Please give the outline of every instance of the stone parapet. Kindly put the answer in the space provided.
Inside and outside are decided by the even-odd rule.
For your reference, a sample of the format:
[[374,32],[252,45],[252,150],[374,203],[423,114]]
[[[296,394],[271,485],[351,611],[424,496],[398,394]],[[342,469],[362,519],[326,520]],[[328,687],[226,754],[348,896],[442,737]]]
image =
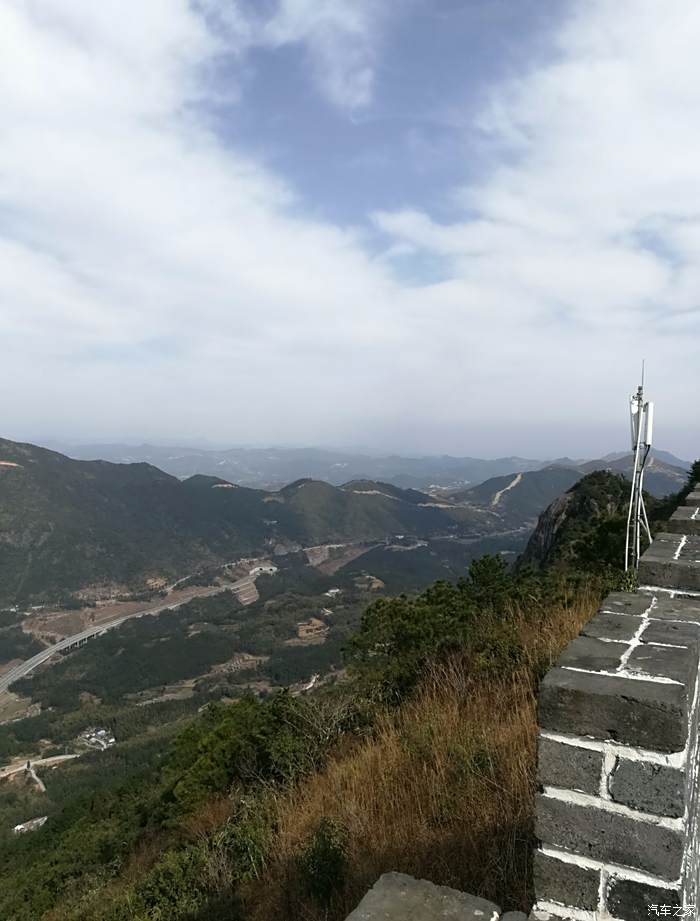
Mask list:
[[670,533],[692,535],[700,535],[700,505],[693,504],[680,506],[673,514],[665,526],[665,530]]
[[697,816],[695,807],[698,736],[696,721],[700,630],[700,600],[650,592],[612,594],[543,680],[539,708],[540,728],[536,833],[540,843],[534,861],[536,904],[532,918],[581,919],[613,918],[632,921],[648,916],[647,905],[695,904]]
[[700,593],[700,535],[665,532],[657,535],[649,548],[642,556],[639,568],[639,579],[641,584],[645,586],[665,588],[677,591],[687,591]]

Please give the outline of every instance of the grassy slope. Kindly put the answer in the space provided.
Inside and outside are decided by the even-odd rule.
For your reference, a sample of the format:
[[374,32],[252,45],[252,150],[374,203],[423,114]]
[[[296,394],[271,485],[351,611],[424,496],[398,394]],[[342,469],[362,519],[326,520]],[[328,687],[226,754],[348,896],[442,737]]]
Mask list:
[[[508,909],[526,909],[530,903],[529,862],[532,845],[535,751],[537,726],[534,684],[537,675],[579,631],[595,610],[600,597],[593,589],[562,600],[536,622],[522,616],[518,625],[529,655],[522,668],[504,680],[475,679],[460,658],[431,667],[418,693],[395,713],[385,713],[374,736],[334,758],[327,768],[274,802],[274,823],[278,829],[270,850],[272,857],[263,874],[244,889],[245,921],[267,921],[279,917],[319,921],[344,918],[383,871],[395,870],[489,897]],[[298,861],[322,820],[329,819],[347,834],[346,871],[342,887],[328,912],[308,895]]]

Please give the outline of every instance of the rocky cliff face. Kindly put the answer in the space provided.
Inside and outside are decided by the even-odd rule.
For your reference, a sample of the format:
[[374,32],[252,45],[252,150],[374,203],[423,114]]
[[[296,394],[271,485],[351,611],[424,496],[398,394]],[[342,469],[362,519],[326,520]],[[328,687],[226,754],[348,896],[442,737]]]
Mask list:
[[586,476],[556,500],[540,515],[537,525],[519,562],[518,566],[531,565],[542,567],[561,561],[568,561],[586,557],[588,548],[595,542],[599,544],[606,536],[606,531],[613,537],[619,529],[628,498],[629,484],[622,476],[605,471],[598,471]]
[[537,525],[519,561],[523,565],[529,565],[543,566],[552,555],[559,532],[567,519],[573,498],[570,491],[556,499],[550,505],[539,517]]

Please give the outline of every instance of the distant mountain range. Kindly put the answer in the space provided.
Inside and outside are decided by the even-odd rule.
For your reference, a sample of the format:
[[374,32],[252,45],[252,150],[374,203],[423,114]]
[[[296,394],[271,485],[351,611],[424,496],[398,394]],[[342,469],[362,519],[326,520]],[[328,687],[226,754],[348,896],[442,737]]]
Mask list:
[[[75,459],[91,460],[99,459],[119,463],[145,462],[182,479],[198,474],[217,476],[239,485],[263,489],[277,489],[302,477],[322,480],[338,486],[356,479],[368,479],[423,491],[438,487],[458,490],[476,486],[491,478],[554,467],[571,467],[584,470],[586,465],[614,463],[628,456],[623,452],[610,454],[599,460],[572,459],[538,460],[515,456],[490,459],[444,456],[407,457],[396,455],[382,456],[309,448],[235,448],[220,450],[149,445],[94,444],[90,445],[54,445],[59,451]],[[666,452],[654,450],[655,460],[686,470],[691,465]]]
[[[597,460],[576,464],[569,460],[566,466],[561,462],[536,470],[490,479],[483,483],[465,490],[450,491],[446,494],[450,501],[491,511],[500,517],[504,527],[533,526],[541,512],[588,474],[595,472],[607,472],[632,478],[633,460],[631,455],[620,454]],[[677,491],[685,485],[687,470],[667,463],[655,455],[648,462],[645,474],[645,489],[654,496],[660,498]]]
[[74,459],[101,459],[119,463],[147,462],[181,479],[197,474],[220,476],[238,484],[255,488],[276,489],[302,477],[323,480],[334,485],[341,485],[353,479],[368,479],[391,483],[399,487],[425,490],[433,486],[457,488],[478,483],[491,477],[520,471],[537,469],[543,465],[541,461],[517,457],[508,457],[491,460],[445,456],[409,457],[394,455],[380,457],[357,453],[310,448],[234,448],[223,450],[155,446],[151,445],[97,444],[55,447]]
[[[390,540],[400,535],[430,540],[441,537],[471,541],[484,537],[522,535],[535,525],[539,513],[586,474],[596,469],[630,474],[632,458],[623,454],[581,464],[573,461],[499,475],[468,488],[448,489],[432,482],[432,493],[364,476],[336,484],[309,477],[299,478],[277,490],[253,488],[233,483],[227,478],[199,473],[184,478],[144,462],[132,463],[74,459],[47,449],[0,439],[0,604],[22,599],[57,597],[88,588],[118,591],[157,585],[210,565],[219,565],[244,556],[272,554],[320,544]],[[660,496],[681,488],[686,472],[656,456],[650,464],[646,484],[651,492]],[[509,465],[519,460],[482,461],[450,458],[396,459],[397,463],[434,465],[431,472],[465,470],[467,465]],[[291,452],[267,453],[269,464],[297,469],[308,462],[332,467],[326,452]],[[173,467],[188,464],[195,468],[213,452],[194,452],[186,456],[169,455]],[[373,459],[388,466],[392,458]],[[406,473],[395,476],[405,482]]]
[[324,543],[381,540],[397,535],[426,537],[458,535],[477,537],[499,529],[499,518],[489,510],[437,501],[427,494],[367,480],[352,481],[340,487],[307,478],[296,481],[275,492],[236,486],[221,478],[199,475],[182,480],[146,463],[116,464],[104,461],[78,461],[42,448],[0,439],[0,602],[70,592],[90,586],[133,587],[186,574],[202,566],[225,563],[244,555],[265,554]]
[[[653,450],[645,469],[644,488],[656,497],[662,497],[678,490],[684,486],[687,478],[687,473],[691,466],[689,462],[682,461],[667,452]],[[615,473],[620,473],[630,479],[633,471],[633,456],[629,453],[615,453],[601,459],[587,462],[580,465],[578,469],[585,473],[602,470],[606,470]]]
[[538,516],[553,500],[573,486],[584,475],[578,468],[554,465],[540,470],[493,478],[475,487],[450,494],[450,500],[491,510],[500,516],[505,525],[534,524]]

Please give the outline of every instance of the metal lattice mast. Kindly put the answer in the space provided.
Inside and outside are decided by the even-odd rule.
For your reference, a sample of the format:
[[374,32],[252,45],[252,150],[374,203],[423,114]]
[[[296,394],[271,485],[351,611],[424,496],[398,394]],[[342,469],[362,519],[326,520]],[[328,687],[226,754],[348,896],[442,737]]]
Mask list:
[[643,485],[644,471],[652,443],[653,419],[654,403],[644,401],[644,365],[642,371],[642,383],[630,399],[631,438],[634,461],[631,492],[627,523],[625,558],[625,569],[638,568],[641,553],[642,529],[651,543],[651,535],[643,495]]

